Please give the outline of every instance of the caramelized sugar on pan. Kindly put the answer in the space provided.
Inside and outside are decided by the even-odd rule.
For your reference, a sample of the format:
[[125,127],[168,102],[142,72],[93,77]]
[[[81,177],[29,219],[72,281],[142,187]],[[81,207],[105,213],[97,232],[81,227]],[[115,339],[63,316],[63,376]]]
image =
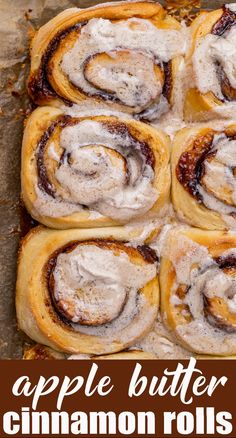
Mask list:
[[201,6],[201,0],[166,0],[164,5],[170,15],[174,16],[178,21],[180,21],[184,20],[188,24],[192,22],[196,16],[197,12],[198,13]]

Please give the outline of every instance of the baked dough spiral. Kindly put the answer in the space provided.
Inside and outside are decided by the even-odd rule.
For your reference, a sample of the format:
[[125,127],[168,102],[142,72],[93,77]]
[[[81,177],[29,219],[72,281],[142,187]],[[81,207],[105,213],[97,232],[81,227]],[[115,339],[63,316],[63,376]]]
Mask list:
[[156,217],[169,199],[170,178],[169,161],[169,141],[167,136],[161,132],[141,122],[132,120],[125,121],[109,116],[79,117],[71,117],[63,114],[60,110],[50,107],[42,107],[33,112],[27,122],[24,134],[22,153],[22,194],[25,205],[32,216],[40,222],[52,228],[90,227],[116,225],[122,223],[126,223],[147,213]]
[[99,356],[79,355],[75,355],[67,356],[66,354],[60,353],[50,348],[40,344],[37,344],[29,348],[25,349],[23,359],[26,360],[61,360],[65,359],[74,360],[83,360],[85,359],[92,360],[148,360],[155,359],[155,355],[138,349],[130,350],[112,354]]
[[218,231],[205,231],[198,229],[187,229],[178,227],[169,234],[162,260],[160,270],[161,306],[163,319],[167,327],[183,346],[196,353],[217,356],[236,355],[236,235]]
[[187,128],[179,131],[174,141],[172,155],[172,198],[175,209],[178,214],[179,218],[192,225],[205,229],[214,230],[236,229],[236,182],[235,175],[236,157],[235,153],[236,149],[236,123],[225,128],[225,131],[214,131],[213,129],[202,127]]
[[191,25],[192,35],[192,43],[186,60],[189,68],[189,81],[184,110],[186,120],[191,121],[199,121],[217,116],[222,117],[226,116],[231,117],[236,107],[236,80],[235,76],[236,60],[236,48],[235,44],[236,38],[236,8],[234,2],[212,12],[204,12],[199,15]]
[[56,231],[38,227],[28,234],[22,243],[19,256],[16,303],[18,323],[20,328],[35,341],[60,351],[68,353],[106,354],[122,350],[133,344],[151,328],[158,312],[159,292],[156,253],[147,246],[132,247],[129,241],[129,233],[123,228],[92,229]]
[[40,28],[33,40],[31,50],[31,70],[28,85],[30,95],[37,104],[50,104],[57,105],[63,103],[70,105],[83,101],[108,104],[115,109],[138,115],[141,119],[150,119],[157,118],[169,109],[173,102],[173,90],[185,42],[181,32],[179,23],[173,18],[167,15],[163,8],[158,3],[147,1],[125,1],[107,5],[103,4],[83,10],[76,8],[69,9],[64,11]]

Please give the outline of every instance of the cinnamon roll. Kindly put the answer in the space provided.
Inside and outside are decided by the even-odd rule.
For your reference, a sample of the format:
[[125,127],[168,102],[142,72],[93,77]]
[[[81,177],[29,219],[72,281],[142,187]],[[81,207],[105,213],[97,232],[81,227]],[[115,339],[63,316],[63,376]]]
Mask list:
[[32,42],[31,53],[31,70],[28,85],[30,95],[37,104],[70,105],[74,103],[89,102],[105,104],[115,109],[134,114],[143,119],[155,119],[168,110],[173,103],[173,90],[182,54],[185,50],[185,43],[179,23],[173,18],[167,15],[163,8],[158,3],[149,1],[125,1],[99,5],[86,9],[72,8],[64,11],[40,28]]
[[39,227],[32,230],[23,240],[19,255],[16,304],[18,323],[20,328],[35,341],[57,350],[68,353],[105,354],[121,351],[131,345],[150,330],[158,313],[159,291],[157,272],[157,260],[155,252],[147,245],[134,247],[129,240],[129,233],[123,228],[117,228],[57,231]]
[[186,348],[195,353],[217,356],[230,356],[236,354],[236,235],[218,231],[205,231],[198,229],[184,228],[178,227],[171,231],[168,237],[160,268],[161,306],[164,323],[180,343]]
[[235,177],[236,157],[235,153],[236,149],[236,124],[228,126],[224,131],[215,131],[209,128],[200,128],[196,127],[183,129],[177,135],[174,141],[172,157],[172,198],[175,209],[178,214],[179,218],[192,225],[205,229],[213,230],[236,229],[236,182]]
[[231,118],[236,108],[236,80],[235,76],[236,60],[236,48],[235,44],[236,38],[236,10],[235,3],[224,5],[221,9],[210,12],[203,12],[196,18],[191,27],[192,33],[192,40],[190,49],[187,58],[187,64],[189,68],[189,76],[190,78],[185,103],[185,120],[196,121],[207,119],[214,117],[227,117]]
[[158,217],[169,200],[170,177],[169,162],[169,140],[165,134],[141,122],[133,120],[124,121],[112,116],[72,117],[63,114],[60,110],[50,107],[41,107],[33,112],[27,122],[24,134],[22,153],[22,170],[21,174],[23,199],[28,210],[35,219],[49,227],[62,228],[105,226],[121,224],[148,214],[153,217]]

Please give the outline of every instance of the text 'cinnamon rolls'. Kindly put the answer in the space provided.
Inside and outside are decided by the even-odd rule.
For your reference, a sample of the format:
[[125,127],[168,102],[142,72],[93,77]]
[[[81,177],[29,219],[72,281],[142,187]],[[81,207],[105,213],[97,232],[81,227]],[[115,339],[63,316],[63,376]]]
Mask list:
[[122,121],[114,117],[103,116],[89,117],[72,117],[64,115],[57,108],[43,107],[38,109],[30,116],[25,129],[22,152],[22,189],[23,199],[29,211],[34,218],[46,225],[56,228],[88,227],[126,223],[147,213],[155,217],[159,215],[160,211],[169,200],[170,177],[169,162],[169,141],[166,135],[142,123],[133,120],[127,121]]
[[231,3],[222,7],[223,8],[210,12],[204,12],[198,16],[192,24],[191,28],[192,32],[192,41],[190,50],[186,60],[190,68],[188,83],[188,88],[185,103],[185,119],[191,121],[208,119],[214,117],[226,117],[231,118],[236,108],[236,78],[235,74],[236,64],[236,8],[235,3]]
[[105,103],[116,109],[137,115],[143,119],[156,119],[173,105],[173,89],[179,68],[180,59],[185,50],[185,40],[181,32],[181,27],[175,19],[167,15],[163,8],[158,3],[146,1],[128,2],[105,4],[83,10],[76,8],[66,10],[40,28],[33,40],[31,51],[31,71],[28,86],[30,94],[37,104],[54,104],[63,103],[69,105],[83,101]]
[[16,304],[19,327],[34,340],[57,350],[69,353],[103,354],[119,351],[131,345],[151,328],[158,312],[159,290],[157,275],[157,261],[155,252],[146,246],[132,247],[128,240],[130,235],[123,228],[106,229],[54,231],[39,227],[33,230],[23,241],[20,253],[18,271]]
[[170,233],[161,264],[160,279],[162,298],[162,313],[164,322],[181,344],[195,353],[224,356],[236,354],[236,235],[216,231],[204,231],[196,229],[181,229],[177,228]]
[[173,203],[180,219],[192,225],[205,229],[236,229],[236,179],[235,175],[236,161],[236,124],[228,126],[224,131],[215,131],[209,128],[200,128],[196,127],[183,129],[177,134],[173,144],[172,161],[172,193]]

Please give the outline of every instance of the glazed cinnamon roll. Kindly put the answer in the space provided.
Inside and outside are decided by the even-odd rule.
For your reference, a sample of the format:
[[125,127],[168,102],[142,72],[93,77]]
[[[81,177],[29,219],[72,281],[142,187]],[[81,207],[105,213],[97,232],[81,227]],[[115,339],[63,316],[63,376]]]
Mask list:
[[50,21],[39,30],[33,40],[31,50],[31,70],[28,85],[30,95],[37,104],[65,104],[70,105],[83,102],[104,103],[115,109],[134,114],[143,119],[155,119],[168,110],[172,104],[175,79],[179,68],[180,58],[184,51],[185,42],[181,32],[179,23],[168,15],[158,3],[147,1],[125,1],[112,4],[103,4],[87,9],[72,8],[64,11]]
[[216,229],[220,230],[227,229],[236,229],[236,185],[235,174],[236,158],[235,154],[236,148],[236,124],[228,126],[224,131],[215,131],[209,128],[200,128],[196,127],[183,129],[177,135],[174,141],[172,157],[172,198],[175,209],[180,219],[189,224],[205,229]]
[[54,231],[38,226],[23,240],[19,256],[16,304],[19,327],[35,341],[57,350],[68,353],[105,354],[120,351],[133,344],[151,328],[157,315],[159,299],[159,290],[157,274],[157,260],[155,252],[147,246],[132,247],[127,230],[120,228]]
[[35,219],[49,227],[60,228],[86,227],[115,225],[128,222],[147,214],[153,217],[158,217],[169,200],[170,177],[169,162],[169,141],[166,135],[143,123],[132,120],[124,121],[115,117],[105,116],[83,117],[72,117],[64,115],[60,110],[49,107],[42,107],[33,112],[27,122],[24,135],[22,153],[22,170],[21,175],[23,200],[28,210]]
[[160,270],[161,303],[163,319],[167,327],[183,346],[193,352],[200,354],[225,356],[236,355],[236,235],[218,231],[203,231],[199,229],[183,228],[178,227],[169,234],[162,260]]
[[187,58],[187,64],[190,69],[188,73],[190,79],[186,96],[185,105],[185,120],[202,120],[214,117],[232,117],[236,107],[236,80],[235,76],[236,60],[236,48],[235,44],[236,38],[236,8],[235,3],[224,5],[221,9],[210,12],[204,12],[197,17],[191,26],[192,32],[192,43]]

